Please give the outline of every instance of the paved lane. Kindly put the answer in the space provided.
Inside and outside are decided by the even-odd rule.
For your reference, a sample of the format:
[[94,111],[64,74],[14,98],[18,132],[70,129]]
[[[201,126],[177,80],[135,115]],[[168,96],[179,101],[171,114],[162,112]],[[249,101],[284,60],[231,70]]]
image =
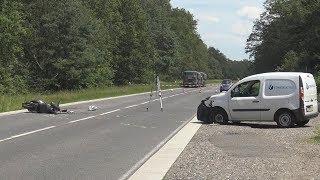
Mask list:
[[[68,107],[76,112],[74,114],[54,115],[33,114],[25,113],[0,117],[0,121],[1,125],[0,130],[0,167],[0,179],[118,179],[155,147],[175,130],[194,115],[200,100],[212,94],[214,87],[209,87],[204,89],[202,93],[194,89],[186,89],[190,92],[185,94],[182,89],[164,92],[164,103],[165,111],[160,113],[159,102],[155,101],[151,103],[150,111],[146,112],[148,94],[115,99],[86,104],[86,103]],[[90,113],[87,108],[93,104],[97,106],[101,109]]]

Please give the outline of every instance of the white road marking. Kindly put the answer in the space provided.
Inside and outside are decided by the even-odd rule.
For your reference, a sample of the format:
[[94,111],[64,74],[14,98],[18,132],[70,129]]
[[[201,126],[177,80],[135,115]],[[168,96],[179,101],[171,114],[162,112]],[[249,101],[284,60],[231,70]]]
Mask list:
[[146,102],[141,103],[138,105],[143,105],[148,103],[148,101]]
[[134,105],[126,107],[123,109],[128,109],[139,106],[139,104],[135,105]]
[[92,116],[88,117],[76,120],[72,121],[69,122],[69,124],[78,122],[91,119],[97,117],[95,116]]
[[104,113],[100,114],[100,116],[102,116],[110,114],[121,110],[122,109],[118,109]]
[[145,129],[148,127],[144,126],[141,126],[133,124],[121,123],[120,122],[121,125],[126,126],[132,126],[132,127]]
[[121,125],[128,126],[132,125],[130,124],[120,123],[122,124]]
[[24,133],[17,135],[12,136],[8,138],[0,140],[0,142],[2,142],[10,140],[24,136],[25,136],[39,132],[51,129],[57,127],[55,126],[49,126],[51,127],[47,127],[42,129],[37,130]]

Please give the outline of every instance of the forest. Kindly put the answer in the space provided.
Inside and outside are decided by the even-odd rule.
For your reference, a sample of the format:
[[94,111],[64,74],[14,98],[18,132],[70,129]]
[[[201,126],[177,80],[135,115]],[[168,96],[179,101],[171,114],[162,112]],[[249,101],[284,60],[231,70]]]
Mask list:
[[[156,74],[160,75],[161,79],[167,81],[179,80],[183,71],[188,70],[196,70],[206,72],[210,79],[232,78],[236,79],[248,75],[253,63],[249,61],[233,61],[227,58],[224,54],[214,47],[207,47],[197,32],[197,22],[192,14],[184,9],[171,7],[170,0],[33,0],[0,0],[0,94],[15,94],[33,92],[45,92],[103,87],[147,83],[151,82]],[[306,53],[292,50],[290,54],[285,54],[288,59],[292,57],[299,59]],[[256,63],[264,62],[263,58],[260,54]],[[259,54],[257,50],[253,50],[253,55]],[[305,43],[309,43],[313,39],[306,39]],[[315,46],[319,47],[318,43],[311,43]],[[309,61],[311,68],[314,61]]]
[[246,50],[254,60],[254,65],[256,73],[274,71],[289,71],[308,72],[314,74],[319,88],[320,86],[320,0],[268,0],[264,3],[265,11],[255,23],[253,31],[247,41]]

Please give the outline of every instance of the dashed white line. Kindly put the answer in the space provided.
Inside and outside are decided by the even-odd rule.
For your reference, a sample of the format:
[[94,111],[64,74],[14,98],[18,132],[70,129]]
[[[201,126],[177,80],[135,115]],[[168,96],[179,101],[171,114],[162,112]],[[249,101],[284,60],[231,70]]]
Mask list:
[[122,109],[118,109],[104,113],[100,114],[100,116],[102,116],[110,114],[121,110]]
[[147,102],[142,102],[144,103],[140,103],[139,105],[143,105],[149,103]]
[[88,117],[76,120],[68,122],[69,124],[78,122],[87,120],[97,117],[95,116],[91,116],[89,117]]
[[123,109],[128,109],[139,106],[139,104],[135,105],[134,105],[126,107]]
[[37,130],[24,133],[18,135],[12,136],[8,138],[0,140],[0,142],[2,142],[10,140],[24,136],[25,136],[39,132],[51,129],[57,127],[55,126],[49,126],[51,127],[47,127],[42,129]]

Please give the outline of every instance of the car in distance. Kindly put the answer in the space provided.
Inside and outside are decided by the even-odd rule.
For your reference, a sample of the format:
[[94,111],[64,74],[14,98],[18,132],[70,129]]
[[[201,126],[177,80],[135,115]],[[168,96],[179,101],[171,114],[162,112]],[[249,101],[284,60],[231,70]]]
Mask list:
[[224,79],[221,83],[220,88],[220,92],[227,91],[231,88],[232,84],[232,80],[228,79]]
[[279,127],[287,128],[292,127],[295,125],[300,126],[306,125],[310,119],[317,117],[319,114],[318,110],[317,87],[313,75],[308,73],[284,73],[279,72],[275,73],[267,73],[255,75],[242,79],[226,92],[211,96],[202,101],[198,109],[198,119],[207,123],[214,123],[227,124],[230,120],[231,122],[252,121],[275,121]]

